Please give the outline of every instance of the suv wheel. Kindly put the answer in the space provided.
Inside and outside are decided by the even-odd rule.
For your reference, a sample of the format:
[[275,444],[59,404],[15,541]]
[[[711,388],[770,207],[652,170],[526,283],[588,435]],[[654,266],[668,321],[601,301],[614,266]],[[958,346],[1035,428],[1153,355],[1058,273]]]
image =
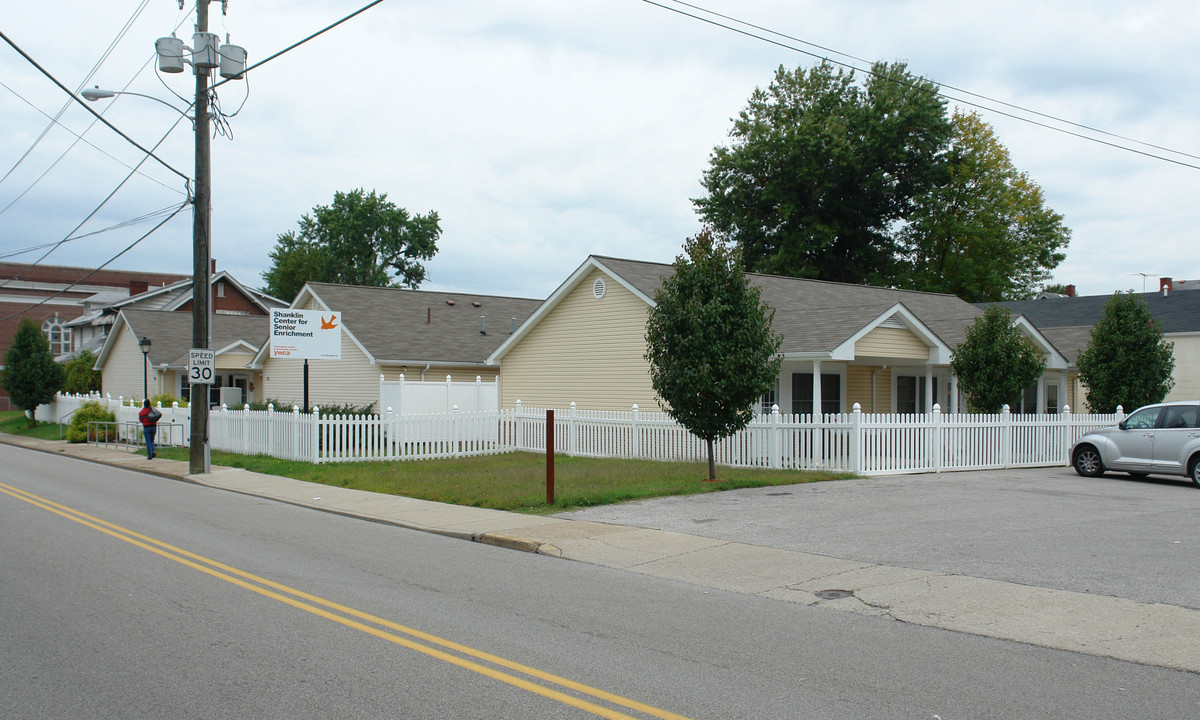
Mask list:
[[1200,487],[1200,454],[1191,460],[1188,474],[1193,483],[1198,487]]
[[[1077,473],[1082,476],[1089,477],[1097,477],[1103,474],[1104,470],[1102,460],[1097,450],[1088,444],[1079,448],[1076,452],[1073,459],[1073,465]],[[1195,481],[1195,467],[1193,467],[1193,478]]]

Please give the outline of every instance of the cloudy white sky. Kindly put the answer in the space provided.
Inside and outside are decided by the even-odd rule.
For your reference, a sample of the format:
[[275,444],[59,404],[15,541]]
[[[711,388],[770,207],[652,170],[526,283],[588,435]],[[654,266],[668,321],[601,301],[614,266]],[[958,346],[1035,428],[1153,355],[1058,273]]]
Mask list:
[[[412,212],[438,211],[444,231],[424,288],[541,298],[553,291],[590,253],[670,263],[699,225],[691,204],[712,148],[722,142],[753,89],[769,83],[777,66],[811,66],[814,57],[692,19],[641,0],[390,0],[218,90],[233,136],[213,140],[213,254],[220,267],[258,288],[277,236],[339,190],[375,189]],[[962,99],[970,92],[1163,148],[1102,135],[990,102],[991,107],[1176,161],[1167,162],[983,111],[1019,169],[1029,172],[1074,233],[1067,258],[1053,277],[1088,294],[1157,287],[1159,276],[1200,279],[1200,168],[1200,145],[1200,63],[1195,62],[1200,6],[1193,0],[1053,2],[1030,0],[971,5],[943,0],[820,2],[813,0],[695,0],[696,5],[864,60],[902,61]],[[6,261],[34,262],[45,252],[10,254],[62,240],[93,211],[141,159],[137,151],[77,106],[66,107],[58,126],[48,127],[69,98],[8,45],[0,43],[0,173],[0,252]],[[152,61],[154,40],[174,30],[190,44],[195,5],[168,0],[42,0],[3,3],[0,30],[70,89],[94,85],[143,93],[183,106],[195,87],[192,74],[158,75]],[[361,7],[368,0],[229,0],[226,16],[212,3],[210,29],[261,60]],[[76,234],[107,228],[182,202],[183,181],[151,160]],[[191,216],[187,209],[108,267],[191,274]],[[169,109],[136,96],[93,104],[110,121],[147,147],[157,142],[177,118]],[[65,243],[43,263],[93,267],[107,261],[152,227],[142,224]],[[156,153],[189,176],[193,173],[192,135],[185,121]],[[776,40],[840,60],[847,58],[774,36]],[[131,22],[122,39],[96,68],[120,31]],[[702,14],[669,0],[661,5]]]

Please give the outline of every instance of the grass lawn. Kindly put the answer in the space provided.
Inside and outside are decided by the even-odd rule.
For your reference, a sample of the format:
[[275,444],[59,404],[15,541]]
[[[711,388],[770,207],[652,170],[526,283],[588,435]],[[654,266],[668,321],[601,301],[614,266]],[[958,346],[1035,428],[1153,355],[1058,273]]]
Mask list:
[[11,434],[17,434],[41,439],[58,440],[66,437],[66,427],[53,422],[40,421],[33,429],[28,427],[28,418],[20,411],[2,411],[0,415],[0,432]]
[[[330,485],[456,504],[544,515],[565,510],[656,497],[842,479],[851,475],[828,472],[804,472],[718,467],[718,482],[707,483],[707,465],[703,462],[690,463],[555,456],[555,504],[547,505],[545,459],[541,454],[518,453],[470,458],[420,461],[316,464],[212,451],[211,463]],[[45,423],[27,432],[22,414],[0,412],[0,431],[58,440],[58,425]],[[160,458],[187,461],[188,448],[161,448]]]

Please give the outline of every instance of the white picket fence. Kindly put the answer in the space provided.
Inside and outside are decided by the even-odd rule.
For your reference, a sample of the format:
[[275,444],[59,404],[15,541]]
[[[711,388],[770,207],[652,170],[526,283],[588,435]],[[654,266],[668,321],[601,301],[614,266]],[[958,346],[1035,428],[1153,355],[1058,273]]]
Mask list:
[[[1013,415],[1006,410],[998,415],[943,415],[936,405],[932,413],[916,415],[864,414],[856,404],[852,413],[817,416],[772,414],[755,417],[745,429],[714,444],[716,463],[728,466],[802,470],[826,470],[871,475],[1067,465],[1071,443],[1092,429],[1114,425],[1124,417],[1121,407],[1112,415],[1076,415],[1068,409],[1053,415]],[[421,414],[337,415],[268,409],[263,411],[218,409],[210,414],[210,442],[212,449],[318,463],[411,460],[460,457],[522,451],[542,453],[546,450],[547,410],[520,406],[515,409]],[[566,411],[555,411],[555,453],[576,456],[702,461],[708,457],[705,444],[664,413],[596,411],[579,410],[573,403]],[[120,399],[60,396],[54,410],[59,416],[88,400],[99,400],[114,409],[119,421],[136,420],[137,407]],[[187,408],[163,408],[163,423],[176,423],[185,429],[180,438],[166,437],[163,445],[186,444]]]

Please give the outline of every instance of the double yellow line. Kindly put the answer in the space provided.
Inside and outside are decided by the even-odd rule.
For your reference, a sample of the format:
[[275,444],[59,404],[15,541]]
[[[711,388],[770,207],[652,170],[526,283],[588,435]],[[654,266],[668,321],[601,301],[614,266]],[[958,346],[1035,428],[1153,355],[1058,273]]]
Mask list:
[[503,658],[351,608],[247,572],[122,527],[0,482],[0,492],[18,499],[221,580],[312,614],[487,677],[611,720],[637,720],[636,716],[625,714],[624,709],[663,720],[690,720],[685,717]]

